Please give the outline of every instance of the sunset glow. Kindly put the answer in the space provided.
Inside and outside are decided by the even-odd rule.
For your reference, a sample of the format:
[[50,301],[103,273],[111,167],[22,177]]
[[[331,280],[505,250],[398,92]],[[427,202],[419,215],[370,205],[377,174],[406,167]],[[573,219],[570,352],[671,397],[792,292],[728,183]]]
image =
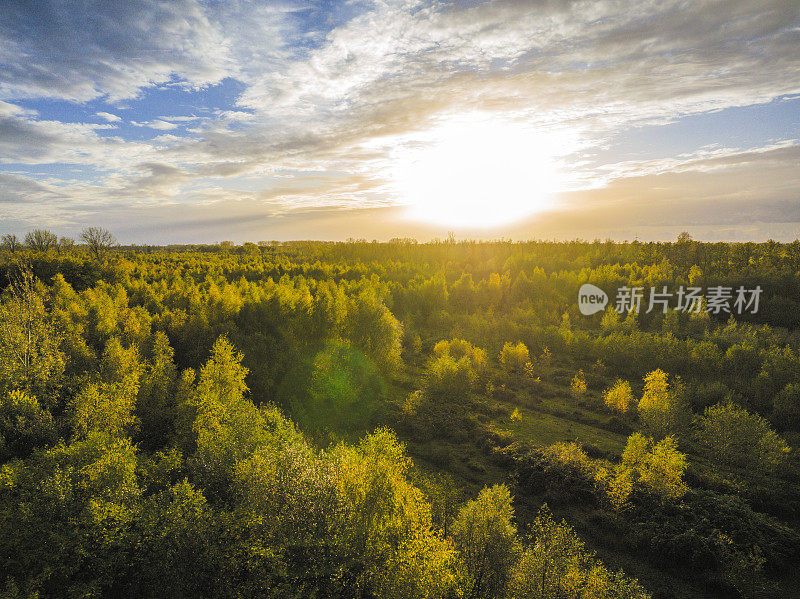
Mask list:
[[424,134],[425,143],[401,151],[393,175],[398,197],[408,204],[408,218],[457,227],[491,227],[508,223],[554,207],[554,193],[559,191],[562,178],[557,153],[565,149],[564,140],[552,134],[525,125],[482,114],[468,114],[447,119]]

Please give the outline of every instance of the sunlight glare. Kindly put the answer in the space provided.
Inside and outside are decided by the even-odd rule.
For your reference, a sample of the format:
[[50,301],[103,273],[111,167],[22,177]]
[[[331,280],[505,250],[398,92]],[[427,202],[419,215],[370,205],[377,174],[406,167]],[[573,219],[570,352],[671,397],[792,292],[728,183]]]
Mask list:
[[559,190],[561,178],[557,157],[566,153],[564,137],[505,119],[474,113],[448,119],[405,146],[402,154],[395,163],[393,178],[397,193],[408,205],[408,218],[457,227],[482,228],[511,223],[554,206],[553,194]]

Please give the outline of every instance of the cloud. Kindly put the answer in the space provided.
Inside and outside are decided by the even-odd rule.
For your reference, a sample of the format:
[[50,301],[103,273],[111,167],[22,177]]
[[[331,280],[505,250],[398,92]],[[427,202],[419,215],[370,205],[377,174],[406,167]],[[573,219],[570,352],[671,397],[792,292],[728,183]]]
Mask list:
[[[58,192],[71,199],[69,219],[96,217],[92,205],[123,213],[136,202],[214,212],[213,204],[247,205],[250,214],[395,205],[403,202],[389,182],[398,152],[422,144],[429,129],[456,114],[474,112],[499,115],[569,139],[561,156],[570,173],[561,219],[547,216],[566,231],[577,222],[610,222],[600,211],[620,208],[630,226],[647,226],[646,210],[670,222],[677,213],[696,223],[736,220],[715,207],[719,202],[747,218],[790,219],[800,183],[790,167],[798,148],[790,131],[784,140],[755,139],[746,147],[703,147],[716,140],[697,138],[697,148],[687,153],[668,152],[656,160],[617,158],[609,150],[617,133],[647,124],[656,126],[736,106],[750,106],[800,94],[799,23],[796,1],[634,1],[502,0],[469,3],[398,0],[341,3],[327,13],[323,2],[202,2],[198,0],[106,2],[88,0],[32,2],[10,0],[0,14],[0,99],[0,142],[0,162],[32,164],[68,163],[92,166],[97,174],[87,182],[63,184]],[[196,116],[169,116],[169,105],[139,114],[131,124],[162,133],[146,142],[98,133],[123,119],[112,112],[96,112],[108,125],[59,122],[13,103],[14,98],[57,98],[80,102],[94,100],[135,105],[143,90],[158,86],[196,88],[220,82],[234,76],[244,88],[235,104]],[[48,209],[66,218],[54,201]]]
[[106,112],[97,112],[96,115],[97,116],[104,119],[109,122],[119,122],[123,119],[117,115]]
[[0,188],[3,190],[0,193],[0,204],[39,204],[45,201],[63,199],[64,195],[60,193],[48,186],[30,178],[8,173],[0,173]]
[[174,76],[188,85],[202,86],[217,82],[229,74],[235,65],[230,61],[228,44],[217,26],[210,21],[202,5],[195,0],[110,2],[103,0],[6,0],[0,13],[0,96],[7,98],[37,97],[60,98],[83,101],[106,96],[112,101],[136,97],[143,87],[170,81]]
[[155,119],[157,120],[146,122],[137,122],[133,121],[130,123],[134,126],[152,128],[150,129],[165,131],[176,129],[180,125],[159,119]]
[[102,169],[118,168],[136,158],[154,151],[153,146],[134,142],[126,142],[118,137],[101,137],[95,132],[99,125],[93,124],[62,122],[54,120],[40,120],[37,113],[9,103],[0,102],[0,163],[48,164],[63,163],[92,165]]

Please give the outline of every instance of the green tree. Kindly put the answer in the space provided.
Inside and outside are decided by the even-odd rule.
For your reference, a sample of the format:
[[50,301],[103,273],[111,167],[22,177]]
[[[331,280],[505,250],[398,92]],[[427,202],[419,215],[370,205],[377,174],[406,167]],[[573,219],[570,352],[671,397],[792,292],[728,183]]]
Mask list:
[[127,439],[118,439],[94,431],[84,439],[71,444],[36,450],[27,460],[11,462],[0,471],[0,531],[0,560],[3,564],[4,582],[11,580],[27,597],[36,593],[48,597],[71,596],[97,596],[129,567],[128,556],[121,550],[134,517],[141,491],[137,483],[135,450]]
[[766,420],[732,403],[722,403],[707,408],[698,422],[697,434],[699,443],[714,458],[727,465],[739,465],[766,471],[773,471],[786,462],[790,449],[786,442],[770,428]]
[[785,430],[787,429],[796,430],[800,429],[800,384],[788,384],[773,398],[773,414],[771,419],[779,430]]
[[[241,552],[231,537],[237,533],[247,533],[225,518],[216,518],[213,510],[200,490],[185,479],[145,499],[137,515],[136,524],[125,554],[130,561],[125,570],[121,568],[107,594],[131,597],[172,597],[178,599],[189,599],[202,596],[230,597],[237,582],[241,585],[241,578],[232,576],[233,571],[255,578],[260,572],[247,566],[258,560],[265,570],[276,566],[267,551],[257,560]],[[267,578],[257,581],[267,584],[274,581]]]
[[174,353],[164,332],[157,332],[149,340],[147,362],[141,380],[136,401],[136,414],[141,424],[140,436],[145,446],[152,449],[163,446],[173,437],[176,415],[175,393],[177,382],[177,370],[173,361]]
[[373,292],[365,291],[350,300],[345,325],[347,336],[355,345],[369,356],[387,373],[393,372],[402,364],[401,351],[402,327],[400,323],[377,297]]
[[334,433],[345,432],[362,432],[370,428],[371,419],[385,393],[385,384],[375,364],[348,342],[331,340],[305,364],[290,375],[298,380],[285,386],[290,397],[281,397],[283,404],[288,406],[293,418],[305,431]]

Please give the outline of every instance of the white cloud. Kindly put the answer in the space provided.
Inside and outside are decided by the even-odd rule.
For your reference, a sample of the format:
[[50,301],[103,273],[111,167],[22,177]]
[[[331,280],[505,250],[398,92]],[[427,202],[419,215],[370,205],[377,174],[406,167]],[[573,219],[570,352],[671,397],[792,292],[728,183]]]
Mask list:
[[122,118],[117,115],[106,112],[97,112],[96,115],[97,116],[104,119],[109,122],[113,123],[122,121]]

